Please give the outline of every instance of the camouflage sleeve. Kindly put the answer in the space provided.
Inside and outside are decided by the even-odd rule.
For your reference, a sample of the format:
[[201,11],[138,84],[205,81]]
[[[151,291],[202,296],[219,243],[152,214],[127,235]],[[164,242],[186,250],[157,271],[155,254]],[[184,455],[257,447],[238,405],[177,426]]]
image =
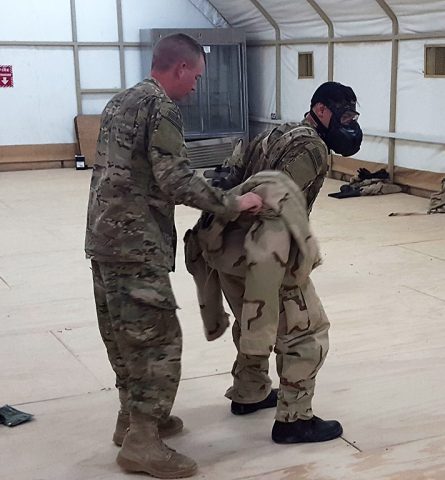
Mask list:
[[176,204],[182,204],[234,219],[239,213],[238,204],[233,194],[223,192],[209,186],[205,180],[197,175],[190,167],[190,163],[186,156],[181,113],[175,104],[167,102],[161,102],[159,119],[152,134],[149,149],[152,162],[153,173],[160,189],[167,195],[173,198]]
[[283,171],[289,175],[300,188],[306,197],[308,205],[308,210],[310,211],[313,203],[317,197],[323,183],[327,168],[327,151],[324,146],[311,141],[303,142],[297,153],[292,151],[289,160],[283,162],[284,167]]
[[228,176],[224,178],[224,189],[228,190],[238,185],[243,181],[246,168],[246,152],[242,152],[242,140],[241,143],[239,142],[231,156],[227,159],[223,165],[230,167],[230,170]]
[[251,162],[259,158],[261,147],[261,143],[263,139],[268,132],[263,132],[256,136],[247,146],[243,154],[239,156],[236,162],[232,162],[230,172],[224,181],[224,189],[230,189],[240,184],[247,179],[249,168],[251,166]]

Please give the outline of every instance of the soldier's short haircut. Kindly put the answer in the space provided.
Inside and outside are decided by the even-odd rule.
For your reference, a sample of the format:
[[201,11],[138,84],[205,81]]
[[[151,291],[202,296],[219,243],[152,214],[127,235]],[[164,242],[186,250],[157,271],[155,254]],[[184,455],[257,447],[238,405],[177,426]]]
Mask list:
[[180,33],[166,36],[160,39],[154,48],[151,68],[162,72],[168,70],[179,62],[184,62],[191,66],[195,66],[201,55],[205,58],[203,47],[195,40],[186,34]]
[[327,106],[332,105],[337,106],[348,105],[354,106],[357,102],[357,98],[352,88],[337,82],[329,81],[331,82],[326,82],[319,86],[316,91],[315,91],[311,100],[311,108],[317,103],[322,103]]

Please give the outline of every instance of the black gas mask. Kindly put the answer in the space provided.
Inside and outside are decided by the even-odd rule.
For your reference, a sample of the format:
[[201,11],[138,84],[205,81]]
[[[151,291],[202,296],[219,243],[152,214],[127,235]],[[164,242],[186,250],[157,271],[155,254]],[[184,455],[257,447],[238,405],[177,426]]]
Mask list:
[[332,113],[332,116],[328,127],[326,128],[321,122],[315,113],[311,109],[310,114],[317,124],[317,130],[329,149],[333,150],[334,152],[343,156],[349,156],[353,155],[359,151],[362,142],[363,134],[357,119],[359,114],[349,106],[338,107],[333,105],[326,105]]

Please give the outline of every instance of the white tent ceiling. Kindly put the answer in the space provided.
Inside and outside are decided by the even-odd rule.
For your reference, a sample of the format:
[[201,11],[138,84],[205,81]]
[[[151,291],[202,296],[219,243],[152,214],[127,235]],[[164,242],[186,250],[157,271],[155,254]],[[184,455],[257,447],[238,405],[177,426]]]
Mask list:
[[[392,30],[392,22],[376,0],[315,0],[258,0],[258,2],[250,0],[212,0],[211,2],[203,1],[193,3],[210,3],[232,27],[245,29],[250,40],[256,39],[269,40],[275,38],[275,31],[271,24],[259,10],[255,4],[259,4],[276,23],[283,39],[292,38],[328,37],[327,25],[316,10],[317,5],[327,16],[332,23],[336,37],[362,35],[375,35],[390,34]],[[397,17],[399,24],[400,33],[419,33],[439,31],[445,27],[445,0],[386,0],[386,4],[391,8]]]

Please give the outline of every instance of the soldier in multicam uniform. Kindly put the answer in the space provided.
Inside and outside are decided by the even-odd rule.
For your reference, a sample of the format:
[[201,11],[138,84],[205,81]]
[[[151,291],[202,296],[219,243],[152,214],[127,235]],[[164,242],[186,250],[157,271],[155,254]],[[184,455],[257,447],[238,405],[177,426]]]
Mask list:
[[[341,435],[342,427],[338,421],[325,421],[313,415],[311,404],[315,386],[315,377],[327,354],[329,322],[325,314],[320,301],[309,278],[301,284],[287,285],[283,283],[280,289],[280,309],[278,330],[274,349],[277,356],[277,366],[280,379],[280,390],[271,389],[271,380],[268,374],[270,349],[265,348],[260,356],[255,350],[243,349],[243,334],[248,328],[243,322],[249,304],[253,300],[262,305],[270,293],[265,290],[272,288],[267,279],[261,282],[257,278],[255,291],[248,291],[245,275],[250,274],[250,270],[258,267],[258,262],[251,261],[245,267],[247,274],[237,275],[236,269],[242,261],[241,257],[235,264],[217,268],[220,284],[235,316],[232,332],[238,354],[232,370],[233,385],[225,395],[232,400],[231,410],[234,415],[248,414],[264,408],[277,406],[276,419],[272,432],[272,439],[278,443],[317,442],[333,439]],[[248,178],[264,170],[277,170],[286,173],[300,188],[306,198],[308,215],[322,186],[327,169],[327,161],[329,148],[347,157],[359,151],[363,134],[357,121],[356,96],[351,88],[335,82],[326,82],[316,90],[311,101],[311,108],[301,123],[286,123],[259,135],[249,144],[243,156],[234,160],[228,177],[216,179],[215,184],[226,190],[241,184],[245,185]],[[279,261],[275,267],[271,266],[270,278],[284,273],[283,266]],[[289,258],[298,258],[298,245],[294,242],[290,247]],[[262,308],[248,323],[261,324]],[[248,226],[237,224],[253,237],[254,233],[248,228],[253,224],[248,222]],[[286,271],[291,272],[297,267],[286,260]],[[252,240],[246,236],[245,247]],[[264,246],[263,257],[270,246]],[[230,261],[227,254],[221,261]]]
[[184,204],[231,218],[243,211],[258,212],[262,204],[260,197],[252,193],[236,196],[211,187],[190,169],[184,145],[183,126],[180,111],[172,100],[179,100],[195,89],[197,80],[203,72],[205,61],[202,47],[187,35],[177,34],[160,39],[154,50],[151,77],[120,93],[110,100],[102,115],[89,199],[85,251],[92,264],[94,291],[99,327],[116,379],[121,405],[113,440],[122,447],[117,458],[119,465],[127,471],[148,473],[158,478],[175,478],[193,475],[198,468],[193,460],[168,448],[158,437],[182,431],[182,420],[170,414],[180,378],[182,341],[181,329],[175,311],[177,307],[169,279],[169,272],[173,270],[176,245],[176,233],[174,223],[174,204]]

